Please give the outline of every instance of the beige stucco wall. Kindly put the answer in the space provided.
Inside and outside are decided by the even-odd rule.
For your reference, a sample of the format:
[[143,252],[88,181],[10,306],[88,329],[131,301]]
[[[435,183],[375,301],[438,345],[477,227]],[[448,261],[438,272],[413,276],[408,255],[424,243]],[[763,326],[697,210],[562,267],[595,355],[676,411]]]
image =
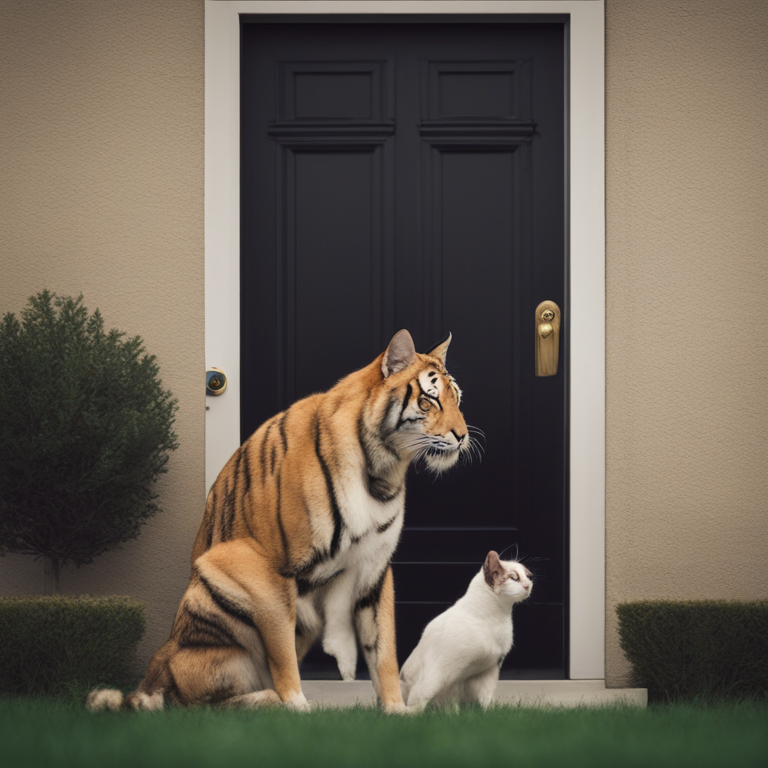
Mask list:
[[[100,308],[108,325],[143,338],[148,350],[157,356],[164,383],[180,401],[176,428],[180,443],[159,486],[164,512],[151,520],[137,540],[83,568],[64,570],[61,586],[66,593],[129,594],[148,602],[148,630],[140,652],[144,660],[165,638],[189,574],[188,557],[204,503],[203,149],[204,145],[204,8],[202,0],[3,0],[0,7],[0,312],[21,310],[28,297],[46,287],[63,295],[83,293],[88,309]],[[24,556],[0,558],[0,593],[43,592],[43,565]]]
[[762,318],[768,295],[768,4],[762,0],[607,0],[607,682],[614,685],[624,681],[629,670],[616,640],[614,610],[617,601],[642,598],[755,598],[768,596],[768,407],[768,332]]
[[[768,560],[765,556],[768,440],[765,400],[768,358],[762,308],[768,296],[768,148],[765,141],[768,113],[768,3],[758,0],[607,0],[607,266],[608,290],[607,678],[610,685],[624,682],[628,670],[617,643],[613,611],[617,601],[637,598],[764,597],[768,594]],[[3,0],[0,4],[0,312],[19,311],[29,296],[45,286],[64,295],[83,292],[87,306],[101,309],[109,325],[143,337],[149,350],[158,356],[164,380],[180,400],[177,428],[181,445],[160,485],[165,511],[149,523],[141,537],[87,568],[63,574],[64,592],[129,593],[148,602],[150,619],[140,664],[164,640],[188,574],[188,557],[204,500],[203,293],[203,0]],[[42,566],[29,558],[0,558],[0,593],[15,594],[42,591]]]

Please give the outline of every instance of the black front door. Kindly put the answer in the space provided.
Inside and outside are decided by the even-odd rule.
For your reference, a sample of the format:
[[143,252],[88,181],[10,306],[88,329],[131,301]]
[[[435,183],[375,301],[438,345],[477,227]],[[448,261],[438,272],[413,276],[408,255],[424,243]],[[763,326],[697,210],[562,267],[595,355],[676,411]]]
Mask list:
[[[565,414],[568,353],[563,343],[559,374],[546,379],[534,376],[534,308],[545,298],[559,303],[567,320],[565,270],[564,23],[495,23],[388,19],[315,23],[246,17],[242,27],[241,95],[242,133],[241,283],[242,435],[244,440],[262,421],[304,395],[328,388],[343,375],[370,362],[400,327],[409,329],[422,352],[452,331],[448,368],[463,389],[465,417],[486,434],[484,458],[438,479],[412,471],[407,491],[406,525],[394,564],[399,656],[405,660],[427,622],[459,597],[491,548],[521,557],[536,575],[532,599],[515,609],[515,644],[501,677],[565,677],[567,666],[567,519]],[[318,650],[305,661],[303,675],[334,674],[335,664]]]

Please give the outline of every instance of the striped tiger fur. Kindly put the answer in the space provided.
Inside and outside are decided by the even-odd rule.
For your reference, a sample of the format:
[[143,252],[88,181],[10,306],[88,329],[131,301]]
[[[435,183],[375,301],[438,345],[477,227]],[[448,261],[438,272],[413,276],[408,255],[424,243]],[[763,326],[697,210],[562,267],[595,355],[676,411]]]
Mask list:
[[403,709],[395,647],[394,592],[390,562],[403,526],[406,470],[417,459],[439,474],[469,451],[471,441],[460,407],[461,391],[444,366],[450,338],[425,354],[417,354],[409,331],[400,330],[373,363],[339,381],[330,391],[303,399],[264,423],[232,456],[212,486],[192,554],[192,576],[175,617],[169,641],[157,651],[139,688],[126,697],[114,690],[93,690],[86,701],[90,709],[116,708],[159,709],[167,701],[183,705],[206,703],[251,707],[281,703],[302,710],[308,706],[301,688],[298,663],[319,637],[325,651],[336,658],[343,679],[354,679],[359,641],[379,700],[387,712]]

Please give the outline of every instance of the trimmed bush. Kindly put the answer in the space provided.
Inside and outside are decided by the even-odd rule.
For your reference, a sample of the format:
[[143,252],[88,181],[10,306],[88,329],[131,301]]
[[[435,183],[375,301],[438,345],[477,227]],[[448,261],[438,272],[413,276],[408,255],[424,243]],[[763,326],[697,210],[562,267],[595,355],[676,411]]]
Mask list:
[[48,596],[0,598],[0,692],[8,694],[73,696],[80,697],[97,684],[106,684],[120,687],[129,682],[137,645],[145,631],[145,605],[128,597],[79,597]]
[[60,297],[46,290],[31,298],[19,321],[11,312],[0,320],[0,371],[4,372],[0,395],[0,551],[46,557],[52,577],[51,591],[58,593],[61,566],[89,564],[100,554],[138,536],[144,523],[160,510],[153,484],[166,471],[169,455],[177,446],[173,425],[178,404],[169,391],[163,389],[155,357],[147,354],[140,337],[129,338],[116,330],[107,331],[98,309],[90,315],[80,298]]
[[633,684],[648,688],[649,700],[660,702],[756,698],[768,700],[768,600],[746,602],[732,601],[639,601],[617,605],[620,644],[633,668]]

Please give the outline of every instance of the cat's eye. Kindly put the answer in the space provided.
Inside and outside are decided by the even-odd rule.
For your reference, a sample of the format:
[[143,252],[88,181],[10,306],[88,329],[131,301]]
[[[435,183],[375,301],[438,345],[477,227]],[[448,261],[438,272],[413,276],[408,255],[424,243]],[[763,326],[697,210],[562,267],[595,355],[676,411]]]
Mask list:
[[425,396],[423,395],[419,397],[418,403],[419,407],[422,412],[428,412],[432,408],[432,404],[430,400]]
[[512,573],[509,577],[515,581],[519,582],[520,578],[518,574],[514,573]]

